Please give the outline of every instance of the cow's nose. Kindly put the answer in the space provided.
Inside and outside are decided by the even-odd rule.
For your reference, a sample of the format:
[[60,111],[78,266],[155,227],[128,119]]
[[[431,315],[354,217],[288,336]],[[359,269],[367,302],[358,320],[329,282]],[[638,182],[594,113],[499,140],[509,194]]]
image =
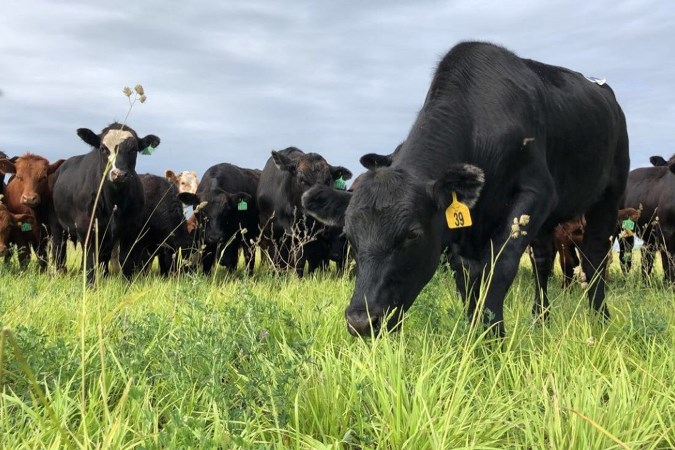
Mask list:
[[368,336],[372,335],[376,336],[379,334],[382,322],[382,318],[379,316],[368,315],[365,311],[361,312],[346,312],[346,318],[348,331],[354,336]]
[[128,177],[128,173],[129,172],[118,169],[112,169],[110,175],[110,177],[111,181],[116,182],[120,182],[126,180]]
[[29,206],[34,206],[39,204],[39,199],[40,201],[39,195],[35,193],[36,194],[26,194],[22,195],[21,199],[21,203],[24,205]]

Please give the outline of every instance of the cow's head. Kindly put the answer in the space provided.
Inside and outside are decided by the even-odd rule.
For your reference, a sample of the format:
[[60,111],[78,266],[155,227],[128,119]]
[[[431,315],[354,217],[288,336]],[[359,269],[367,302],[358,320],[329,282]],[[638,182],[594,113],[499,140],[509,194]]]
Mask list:
[[654,156],[650,157],[650,161],[653,166],[658,167],[668,167],[671,172],[675,174],[675,153],[670,159],[666,161],[663,157],[659,156]]
[[135,174],[136,159],[139,152],[149,153],[160,144],[160,138],[154,135],[148,135],[143,138],[139,138],[134,130],[124,124],[114,123],[103,129],[99,135],[86,128],[77,129],[78,136],[86,143],[99,150],[108,161],[110,168],[108,175],[108,180],[115,184],[125,184],[130,177]]
[[199,225],[203,228],[206,242],[212,244],[221,244],[231,237],[225,233],[228,229],[232,230],[232,225],[238,221],[237,215],[247,213],[253,206],[253,199],[251,195],[243,192],[233,193],[226,192],[216,187],[212,187],[206,191],[194,193],[183,192],[177,195],[180,201],[195,208],[195,216]]
[[0,159],[0,172],[14,174],[11,183],[16,191],[21,193],[20,201],[23,205],[31,208],[35,208],[41,205],[43,199],[49,195],[48,176],[56,171],[60,165],[65,161],[62,159],[50,164],[48,160],[40,156],[31,154],[28,154],[11,160],[7,159]]
[[177,174],[171,170],[166,170],[165,175],[166,179],[175,185],[179,193],[184,192],[193,193],[193,194],[197,192],[199,182],[198,177],[196,172],[192,171],[182,171]]
[[341,166],[331,166],[321,155],[314,153],[303,153],[298,157],[291,157],[281,152],[272,151],[272,158],[277,168],[291,177],[291,192],[288,192],[291,199],[295,199],[299,202],[302,194],[311,187],[316,185],[333,186],[334,182],[340,178],[345,181],[350,179],[352,175],[351,171]]
[[324,223],[343,227],[348,239],[355,250],[357,265],[356,285],[350,304],[345,311],[349,331],[355,335],[377,334],[381,327],[397,328],[404,312],[410,307],[419,293],[436,271],[443,248],[447,229],[445,210],[452,201],[453,191],[458,199],[470,207],[476,203],[484,182],[483,171],[475,166],[459,164],[450,167],[440,179],[425,182],[419,180],[404,170],[386,167],[368,171],[355,192],[342,192],[322,186],[312,188],[303,195],[303,205],[308,213]]
[[9,211],[4,205],[0,204],[0,256],[5,256],[9,249],[9,245],[11,242],[11,238],[14,233],[21,232],[21,227],[23,223],[27,223],[31,224],[31,228],[35,224],[33,216],[30,214],[15,214]]

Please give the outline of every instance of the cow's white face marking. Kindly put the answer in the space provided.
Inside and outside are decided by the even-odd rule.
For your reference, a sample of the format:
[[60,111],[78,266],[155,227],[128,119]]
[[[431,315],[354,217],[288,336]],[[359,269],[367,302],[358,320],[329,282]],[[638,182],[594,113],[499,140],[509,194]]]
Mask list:
[[120,171],[116,167],[115,163],[119,145],[125,140],[129,138],[134,138],[130,131],[122,130],[109,130],[102,139],[102,143],[109,151],[108,157],[111,167],[108,176],[109,180],[113,182],[113,175]]

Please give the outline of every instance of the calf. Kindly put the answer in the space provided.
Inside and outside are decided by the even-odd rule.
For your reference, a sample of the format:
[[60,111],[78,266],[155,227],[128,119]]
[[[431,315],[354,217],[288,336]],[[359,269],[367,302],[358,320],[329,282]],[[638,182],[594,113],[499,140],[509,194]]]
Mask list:
[[[645,276],[650,276],[656,251],[660,251],[665,281],[675,284],[675,154],[667,161],[658,155],[649,158],[654,167],[647,167],[634,169],[629,173],[625,196],[624,207],[642,210],[640,216],[636,223],[636,234],[644,240],[641,251],[642,255],[642,271]],[[621,243],[621,255],[622,263],[632,251],[633,243],[632,237]],[[626,264],[625,270],[630,270],[630,264]]]
[[204,174],[196,193],[183,192],[178,194],[178,198],[184,203],[195,207],[195,224],[197,228],[198,242],[203,242],[205,246],[202,257],[204,273],[209,273],[215,261],[231,270],[236,268],[239,257],[239,250],[242,250],[247,270],[250,274],[254,271],[255,249],[251,242],[256,240],[258,235],[258,209],[255,196],[260,176],[260,170],[242,168],[226,163],[211,166]]
[[[95,278],[94,268],[100,264],[105,273],[108,269],[108,264],[114,244],[119,242],[123,273],[127,278],[133,274],[133,262],[139,257],[130,253],[138,250],[133,246],[140,230],[144,200],[142,184],[135,170],[137,156],[139,152],[159,146],[160,140],[155,134],[139,138],[134,130],[120,123],[113,123],[97,134],[86,128],[77,129],[78,136],[93,148],[88,154],[68,158],[55,173],[53,192],[53,214],[49,215],[54,237],[54,249],[56,265],[59,270],[65,270],[66,253],[65,236],[83,245],[83,262],[86,268],[88,285],[93,285]],[[93,243],[98,243],[98,250]]]
[[273,151],[262,172],[257,192],[257,200],[260,211],[260,225],[263,235],[263,244],[277,267],[285,269],[294,268],[300,277],[303,273],[305,264],[310,256],[309,267],[310,272],[321,265],[322,256],[321,243],[316,241],[316,234],[321,232],[322,225],[315,222],[313,218],[305,215],[301,200],[303,193],[313,186],[324,186],[332,188],[337,180],[347,181],[353,176],[350,171],[343,167],[330,165],[321,155],[314,153],[305,153],[294,146],[280,151]]
[[[453,48],[439,63],[423,105],[403,145],[388,167],[362,161],[368,170],[358,190],[352,194],[318,185],[304,193],[303,204],[308,212],[328,224],[342,225],[357,257],[356,287],[345,314],[351,334],[370,335],[387,326],[397,329],[404,313],[436,271],[442,250],[450,246],[456,283],[466,304],[468,317],[481,319],[503,336],[503,300],[516,274],[525,248],[531,244],[534,253],[538,286],[533,311],[536,317],[544,317],[548,310],[547,282],[553,266],[553,231],[556,225],[584,213],[587,221],[583,244],[583,269],[591,281],[587,295],[593,308],[607,318],[609,314],[605,301],[605,282],[601,275],[605,261],[629,167],[628,144],[625,117],[607,83],[595,83],[570,70],[518,57],[502,47],[480,42],[463,42]],[[487,284],[484,274],[491,274]]]
[[17,246],[18,250],[19,264],[24,269],[28,263],[30,256],[30,245],[37,241],[35,220],[33,215],[29,213],[12,213],[4,204],[0,203],[0,257],[3,257],[6,264],[12,256],[10,245],[13,244]]
[[586,223],[584,216],[582,216],[558,225],[554,228],[554,241],[555,251],[559,256],[559,262],[563,276],[562,288],[568,288],[574,277],[574,269],[579,266],[580,260],[576,250],[582,246],[584,235],[584,230]]
[[48,214],[51,207],[52,197],[51,185],[54,172],[60,167],[65,160],[61,159],[51,164],[48,160],[40,156],[28,153],[22,156],[9,159],[0,159],[0,172],[14,174],[5,188],[6,203],[11,212],[26,214],[33,214],[35,218],[36,234],[36,241],[33,245],[41,269],[46,268],[48,259],[47,254],[47,245],[50,234]]

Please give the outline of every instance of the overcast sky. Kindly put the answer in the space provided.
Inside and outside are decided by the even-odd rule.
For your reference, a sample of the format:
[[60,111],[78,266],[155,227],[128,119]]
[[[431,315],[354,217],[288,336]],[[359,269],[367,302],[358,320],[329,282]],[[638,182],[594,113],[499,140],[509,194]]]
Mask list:
[[128,123],[141,135],[155,133],[163,141],[153,156],[138,157],[138,172],[163,173],[164,169],[204,171],[219,161],[261,169],[272,150],[293,146],[323,154],[329,162],[360,172],[359,157],[368,152],[389,153],[405,137],[423,101],[437,62],[455,43],[465,40],[485,40],[502,44],[519,55],[605,78],[614,90],[628,120],[632,167],[647,165],[650,154],[670,156],[675,149],[675,1],[492,1],[466,0],[442,2],[408,1],[197,1],[137,0],[133,2],[81,0],[3,0],[0,18],[0,149],[14,156],[30,150],[53,159],[85,153],[90,149],[75,134],[76,128],[87,127],[97,132],[114,120],[123,120],[129,107],[121,88],[142,83],[149,100],[133,107]]

